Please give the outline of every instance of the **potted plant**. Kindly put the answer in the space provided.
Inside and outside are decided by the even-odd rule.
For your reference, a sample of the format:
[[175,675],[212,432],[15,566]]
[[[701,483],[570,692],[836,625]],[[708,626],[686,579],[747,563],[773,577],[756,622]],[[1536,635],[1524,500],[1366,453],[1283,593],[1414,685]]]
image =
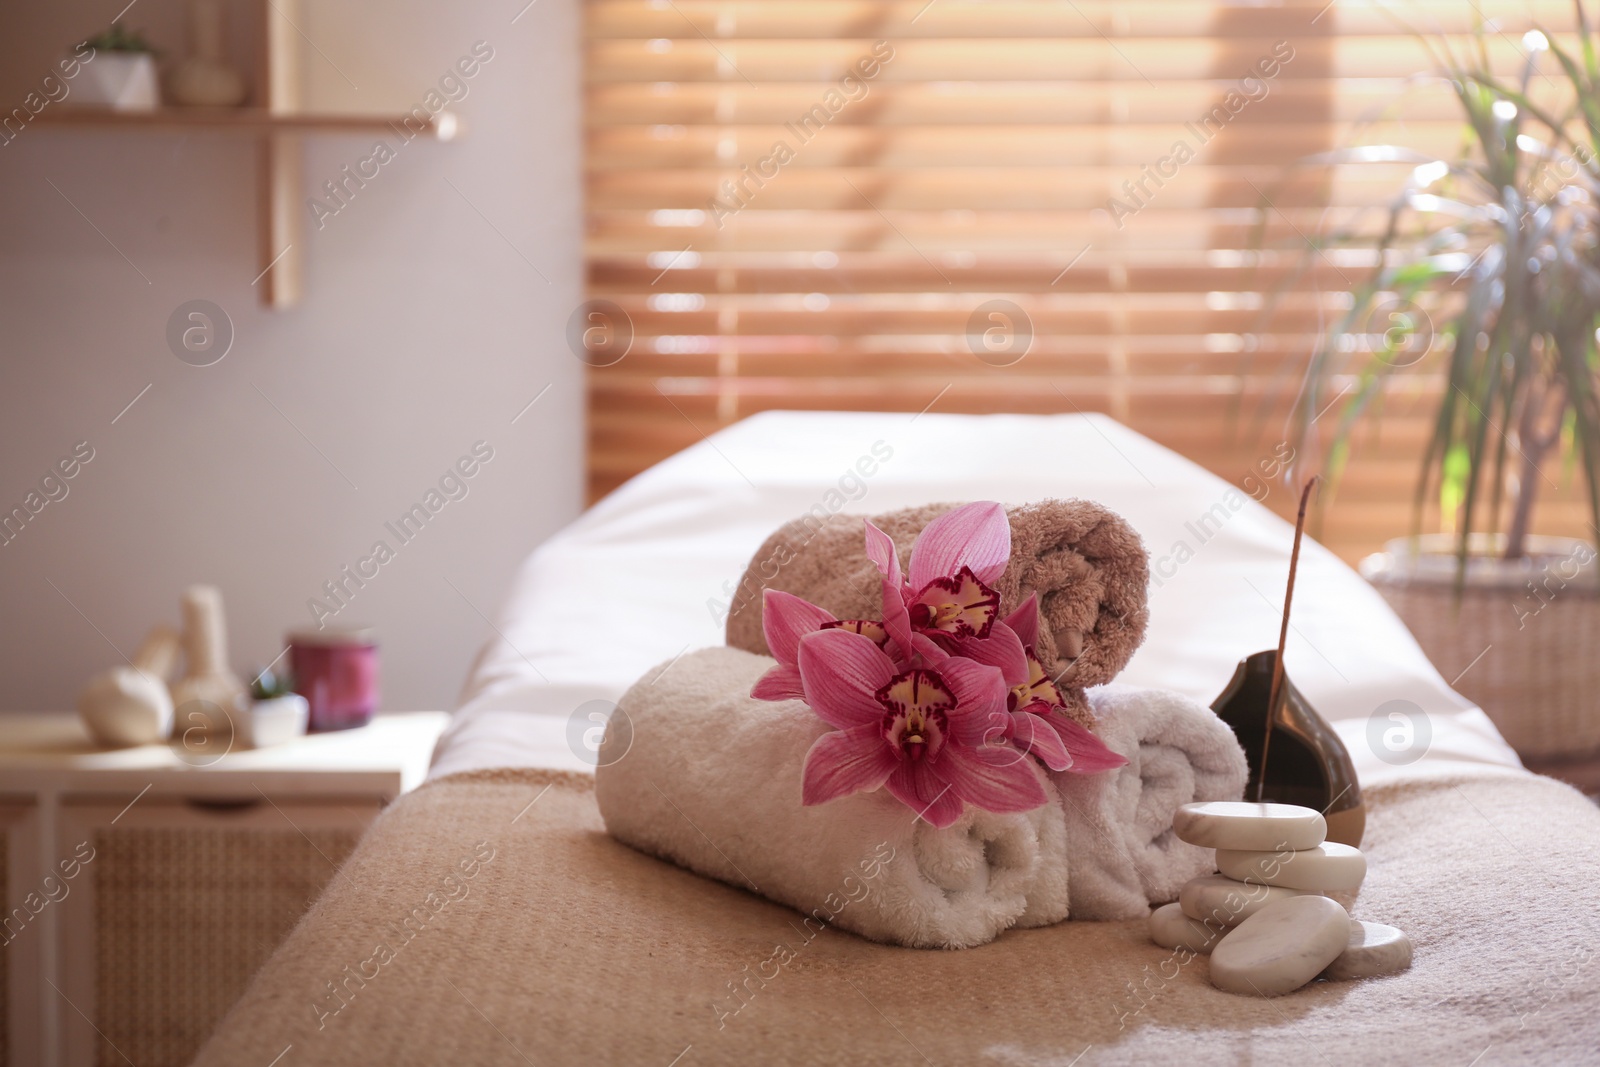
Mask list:
[[120,23],[113,23],[109,29],[85,41],[79,50],[92,49],[95,61],[83,67],[84,79],[77,87],[80,103],[125,111],[147,111],[156,109],[160,102],[155,52],[138,32],[126,30]]
[[[1352,231],[1333,235],[1332,242],[1376,248],[1377,264],[1335,326],[1323,337],[1304,374],[1293,423],[1304,455],[1326,444],[1326,474],[1337,480],[1358,421],[1378,413],[1395,375],[1432,375],[1439,396],[1413,504],[1413,536],[1394,540],[1361,568],[1403,618],[1447,680],[1485,709],[1514,747],[1532,757],[1571,758],[1600,752],[1600,580],[1593,543],[1532,533],[1539,495],[1563,475],[1583,478],[1592,530],[1600,523],[1600,414],[1596,330],[1600,301],[1600,160],[1591,146],[1600,143],[1600,61],[1580,0],[1578,56],[1536,29],[1523,38],[1527,61],[1516,81],[1495,76],[1480,31],[1477,52],[1459,60],[1447,39],[1424,38],[1463,111],[1468,146],[1457,160],[1416,156],[1413,174],[1391,206],[1377,240]],[[1544,100],[1554,85],[1565,102],[1554,111],[1530,100],[1529,84],[1538,75]],[[1422,535],[1422,516],[1435,503],[1442,533]],[[1320,413],[1338,408],[1328,442],[1318,440]],[[1339,161],[1374,157],[1369,147],[1364,156],[1336,152]],[[1411,158],[1385,148],[1389,160]]]
[[245,719],[243,744],[257,748],[279,744],[305,734],[310,706],[305,698],[294,691],[294,679],[286,672],[275,672],[270,667],[258,674],[249,686],[251,699]]

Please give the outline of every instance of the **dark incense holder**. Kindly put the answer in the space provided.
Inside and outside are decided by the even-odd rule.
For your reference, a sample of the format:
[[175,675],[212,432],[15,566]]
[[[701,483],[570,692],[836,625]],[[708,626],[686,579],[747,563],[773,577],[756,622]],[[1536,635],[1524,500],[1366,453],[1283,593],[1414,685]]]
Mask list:
[[1270,760],[1264,782],[1261,773],[1277,653],[1269,649],[1243,659],[1228,685],[1212,706],[1215,713],[1232,728],[1245,752],[1249,768],[1245,798],[1298,805],[1322,811],[1328,824],[1328,839],[1357,847],[1364,833],[1365,807],[1349,753],[1329,723],[1319,715],[1285,673],[1280,676],[1279,694],[1271,731]]
[[1283,663],[1308,504],[1319,478],[1314,476],[1305,483],[1300,499],[1277,649],[1258,653],[1242,661],[1229,685],[1212,708],[1231,727],[1246,753],[1250,774],[1244,795],[1258,802],[1279,802],[1314,808],[1324,813],[1330,840],[1358,847],[1364,831],[1365,812],[1353,766],[1347,750],[1334,731],[1287,678]]

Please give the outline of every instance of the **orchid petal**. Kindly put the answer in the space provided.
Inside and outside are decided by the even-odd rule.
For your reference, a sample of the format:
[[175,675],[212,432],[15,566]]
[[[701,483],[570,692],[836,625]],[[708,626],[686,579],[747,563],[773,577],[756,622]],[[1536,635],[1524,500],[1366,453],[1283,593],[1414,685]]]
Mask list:
[[963,800],[993,812],[1028,811],[1045,804],[1048,798],[1040,778],[1025,755],[1012,746],[986,745],[975,749],[951,744],[944,751],[936,769]]
[[1045,719],[1056,731],[1072,759],[1071,773],[1095,773],[1124,766],[1129,762],[1127,758],[1111,749],[1097,736],[1070,717],[1054,711]]
[[936,641],[925,633],[919,631],[913,633],[911,639],[916,655],[930,665],[936,668],[941,663],[951,658],[951,653],[947,651]]
[[1037,648],[1039,623],[1039,603],[1037,593],[1030,593],[1027,599],[1012,612],[1001,621],[1004,625],[1015,631],[1024,648]]
[[1066,700],[1059,688],[1045,671],[1037,657],[1031,650],[1025,653],[1027,669],[1027,679],[1012,688],[1013,704],[1023,706],[1038,704],[1051,708],[1063,708]]
[[935,579],[954,575],[964,566],[968,566],[979,579],[987,584],[995,581],[1004,570],[1010,555],[1010,529],[1004,506],[994,502],[977,502],[954,509],[929,523],[918,537],[912,549],[909,580],[912,587],[919,590]]
[[950,717],[948,721],[951,735],[956,742],[969,748],[999,744],[1005,741],[1012,731],[1011,715],[1002,708],[990,708],[977,713]]
[[948,715],[950,730],[960,743],[972,746],[1003,737],[1007,722],[1005,718],[1007,689],[999,669],[966,659],[953,657],[939,663],[936,669],[957,700],[957,708]]
[[1011,741],[1020,748],[1039,758],[1050,770],[1060,772],[1073,767],[1074,759],[1051,724],[1038,714],[1019,712],[1010,714]]
[[799,667],[806,702],[821,719],[840,729],[881,722],[886,710],[873,695],[895,676],[894,662],[869,638],[840,629],[827,629],[808,634],[800,640]]
[[955,654],[999,669],[1008,687],[1025,684],[1029,681],[1029,666],[1023,643],[1017,633],[1004,623],[996,623],[987,638],[957,637],[953,639]]
[[823,627],[828,622],[836,621],[834,615],[794,594],[774,589],[766,589],[763,594],[762,621],[765,639],[772,656],[782,664],[793,667],[796,663],[800,638]]
[[839,628],[870,638],[882,649],[887,644],[890,636],[886,627],[880,620],[853,619],[849,620],[834,620],[826,623],[820,628],[825,629]]
[[877,724],[866,724],[846,730],[825,733],[815,741],[806,755],[802,784],[802,801],[804,805],[815,805],[860,791],[872,791],[881,787],[898,764],[893,751],[884,742]]
[[804,692],[800,673],[796,667],[781,664],[768,670],[756,683],[750,693],[752,699],[771,701],[779,701],[791,699],[804,699]]
[[918,668],[900,674],[876,694],[876,699],[890,712],[883,728],[883,737],[903,760],[935,759],[946,743],[949,714],[954,710],[955,698],[942,676],[931,670]]
[[999,616],[1000,594],[978,579],[969,567],[963,566],[954,576],[936,578],[907,599],[907,608],[914,626],[923,629],[939,631],[957,636],[988,637]]
[[893,540],[870,521],[864,521],[865,531],[865,546],[868,557],[876,566],[886,581],[898,588],[902,583],[902,578],[898,552]]
[[890,636],[894,649],[889,650],[897,662],[909,662],[916,653],[916,648],[909,613],[904,601],[900,586],[885,578],[881,584],[883,607],[883,624]]
[[953,824],[962,813],[963,803],[954,788],[937,776],[928,762],[901,762],[887,778],[886,787],[891,794],[936,828],[943,828]]

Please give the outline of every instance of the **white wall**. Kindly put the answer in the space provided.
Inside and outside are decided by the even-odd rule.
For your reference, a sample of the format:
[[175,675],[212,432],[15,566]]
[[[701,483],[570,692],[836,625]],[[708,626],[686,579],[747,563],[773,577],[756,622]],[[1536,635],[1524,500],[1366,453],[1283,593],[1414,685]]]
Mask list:
[[[176,620],[179,592],[192,581],[218,583],[228,604],[233,664],[241,673],[276,656],[284,629],[313,621],[306,601],[383,538],[398,552],[337,617],[376,625],[382,645],[385,707],[450,707],[511,569],[537,543],[580,510],[582,477],[582,366],[563,342],[566,319],[581,298],[578,10],[576,0],[538,0],[514,23],[521,0],[374,3],[316,0],[297,21],[325,58],[307,50],[307,99],[320,109],[408,110],[479,40],[495,50],[455,109],[468,128],[455,144],[409,144],[322,230],[307,226],[306,298],[292,311],[266,311],[256,295],[256,150],[248,137],[50,130],[37,123],[0,150],[0,512],[20,503],[50,466],[86,439],[95,456],[0,554],[0,708],[67,708],[90,673],[122,661],[154,620]],[[0,0],[0,107],[9,112],[65,45],[106,24],[127,0],[51,4]],[[233,318],[236,340],[220,364],[198,369],[174,357],[164,335],[172,309],[196,297],[216,302]],[[411,544],[401,547],[382,525],[410,507],[479,439],[495,456]],[[305,140],[306,192],[372,151],[372,137],[318,136]],[[140,0],[124,21],[183,53],[182,5],[171,0]],[[236,49],[248,56],[250,4],[234,4]],[[513,425],[512,418],[547,384],[551,389]]]

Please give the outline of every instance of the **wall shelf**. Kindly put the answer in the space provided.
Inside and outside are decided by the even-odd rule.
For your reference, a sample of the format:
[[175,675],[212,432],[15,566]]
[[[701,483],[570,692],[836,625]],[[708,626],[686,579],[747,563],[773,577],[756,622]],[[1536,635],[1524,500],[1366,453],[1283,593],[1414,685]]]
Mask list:
[[110,129],[117,128],[181,132],[192,131],[256,134],[282,132],[348,134],[386,134],[423,136],[442,141],[452,140],[460,129],[455,115],[443,111],[422,123],[413,115],[382,116],[349,114],[276,113],[260,108],[165,108],[148,112],[120,111],[110,109],[62,106],[42,112],[38,120],[49,125]]
[[443,142],[453,140],[461,130],[456,116],[444,110],[421,119],[417,112],[373,115],[321,113],[303,108],[301,98],[302,36],[297,28],[299,16],[297,0],[259,0],[260,53],[259,77],[254,106],[235,108],[166,107],[144,112],[65,106],[46,110],[39,118],[51,128],[246,135],[256,138],[260,149],[257,261],[261,271],[253,285],[260,287],[262,303],[277,310],[295,306],[304,291],[304,254],[303,219],[306,213],[300,146],[306,134],[371,135],[408,141],[416,137]]

